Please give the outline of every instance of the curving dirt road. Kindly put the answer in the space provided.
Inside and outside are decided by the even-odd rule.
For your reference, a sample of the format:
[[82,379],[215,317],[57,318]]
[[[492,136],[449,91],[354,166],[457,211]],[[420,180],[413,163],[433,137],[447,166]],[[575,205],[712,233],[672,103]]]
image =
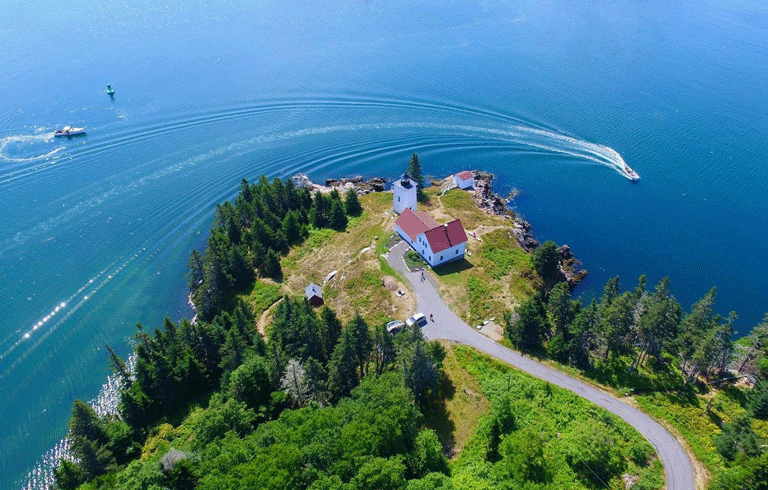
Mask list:
[[685,451],[671,434],[648,415],[637,409],[592,386],[522,355],[499,344],[479,333],[456,316],[445,304],[430,281],[428,274],[423,281],[421,272],[408,272],[402,256],[408,248],[407,243],[401,242],[391,249],[387,259],[389,264],[407,278],[412,285],[416,294],[419,312],[424,313],[429,319],[431,314],[435,319],[422,329],[428,339],[444,339],[472,346],[500,360],[537,377],[569,390],[604,408],[618,416],[637,429],[655,448],[664,465],[667,486],[667,490],[691,490],[695,488],[693,467]]

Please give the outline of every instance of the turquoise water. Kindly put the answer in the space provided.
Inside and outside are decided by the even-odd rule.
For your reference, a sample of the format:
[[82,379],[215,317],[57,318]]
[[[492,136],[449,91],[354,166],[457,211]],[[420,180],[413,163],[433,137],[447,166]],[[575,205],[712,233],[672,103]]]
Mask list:
[[[356,174],[395,177],[416,150],[427,174],[442,175],[469,168],[495,172],[499,192],[522,189],[515,208],[532,222],[539,238],[567,242],[591,273],[580,291],[586,298],[601,290],[606,278],[619,274],[627,288],[644,272],[652,283],[669,274],[674,293],[687,307],[714,285],[719,286],[719,312],[738,311],[740,332],[750,329],[768,309],[768,140],[768,5],[757,1],[674,2],[591,1],[422,3],[376,1],[261,4],[236,2],[76,1],[14,2],[0,6],[0,234],[0,488],[20,487],[41,456],[64,436],[72,400],[95,398],[108,373],[105,342],[127,355],[137,321],[154,328],[166,314],[175,320],[189,315],[184,274],[190,250],[203,246],[215,204],[235,195],[241,177],[288,176],[300,171],[315,179]],[[52,130],[66,124],[87,127],[87,137],[53,139]],[[623,158],[643,179],[634,185],[616,171]],[[113,100],[103,92],[109,82],[117,92]]]

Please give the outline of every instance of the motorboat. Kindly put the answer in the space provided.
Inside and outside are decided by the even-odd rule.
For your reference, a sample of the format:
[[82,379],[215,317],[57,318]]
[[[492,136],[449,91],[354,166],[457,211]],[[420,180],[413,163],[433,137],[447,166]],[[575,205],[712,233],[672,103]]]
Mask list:
[[625,176],[634,182],[640,179],[640,178],[639,174],[629,167],[628,165],[624,164],[624,166],[623,170],[625,174]]
[[68,126],[64,126],[62,129],[54,131],[54,137],[68,137],[85,134],[85,128],[80,128]]

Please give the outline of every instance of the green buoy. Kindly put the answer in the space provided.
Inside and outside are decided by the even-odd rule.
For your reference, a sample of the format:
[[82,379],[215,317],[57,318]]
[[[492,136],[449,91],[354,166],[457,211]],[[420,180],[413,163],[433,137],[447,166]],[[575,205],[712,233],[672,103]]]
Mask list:
[[112,89],[111,84],[107,84],[107,89],[106,93],[110,95],[114,95],[115,91]]

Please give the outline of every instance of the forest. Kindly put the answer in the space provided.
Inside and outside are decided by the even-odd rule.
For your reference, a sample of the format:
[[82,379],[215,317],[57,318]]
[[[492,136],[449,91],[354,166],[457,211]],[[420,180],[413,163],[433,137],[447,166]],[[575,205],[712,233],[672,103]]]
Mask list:
[[[425,421],[450,395],[451,381],[445,367],[447,348],[436,341],[426,341],[417,326],[391,336],[382,324],[370,324],[357,313],[344,325],[331,308],[314,309],[305,299],[272,293],[263,309],[277,301],[265,338],[255,329],[255,316],[260,314],[244,302],[241,295],[263,279],[282,280],[281,258],[319,229],[345,230],[350,220],[364,212],[356,191],[313,194],[289,181],[262,177],[255,184],[242,180],[237,198],[217,206],[205,250],[190,255],[188,281],[198,317],[176,323],[168,319],[151,332],[139,323],[134,340],[134,362],[125,362],[108,346],[110,365],[123,384],[118,414],[100,418],[85,402],[75,400],[68,432],[73,458],[63,459],[55,477],[58,489],[327,488],[355,489],[500,488],[624,488],[628,474],[635,489],[663,487],[660,464],[649,444],[628,425],[573,395],[457,347],[462,368],[478,378],[490,405],[458,459],[447,459],[446,444]],[[602,297],[586,305],[574,299],[557,271],[555,243],[546,242],[531,256],[542,289],[505,316],[508,341],[518,349],[574,367],[599,382],[639,390],[656,388],[650,372],[671,372],[663,389],[689,395],[727,377],[746,376],[756,384],[744,401],[746,416],[725,424],[713,441],[728,468],[713,481],[713,488],[765,488],[765,442],[753,429],[753,420],[764,420],[768,411],[766,344],[767,321],[760,325],[739,346],[733,340],[734,314],[725,319],[713,313],[715,289],[684,313],[663,279],[650,291],[642,276],[636,289],[621,293],[618,277],[608,282]]]

